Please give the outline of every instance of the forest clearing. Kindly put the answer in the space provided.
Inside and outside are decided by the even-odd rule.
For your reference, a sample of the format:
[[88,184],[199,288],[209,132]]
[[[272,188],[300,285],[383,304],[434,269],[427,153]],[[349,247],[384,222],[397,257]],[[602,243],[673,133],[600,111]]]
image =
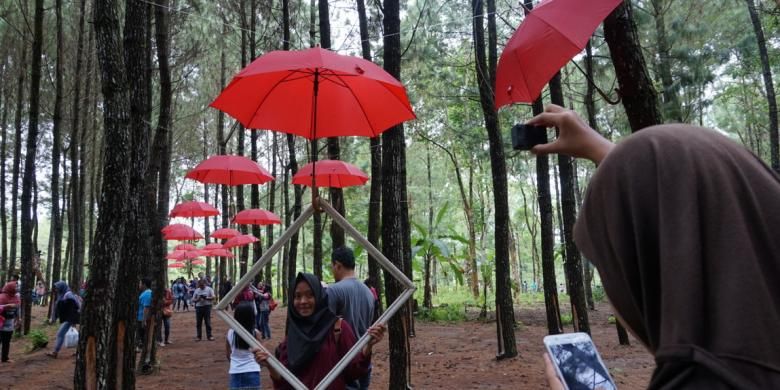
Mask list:
[[773,236],[780,227],[780,140],[774,76],[780,69],[780,0],[743,0],[726,7],[716,0],[539,0],[507,1],[381,0],[16,0],[0,2],[0,369],[0,388],[71,388],[79,390],[154,388],[306,389],[573,388],[780,388],[780,339],[772,336],[780,325],[779,246]]

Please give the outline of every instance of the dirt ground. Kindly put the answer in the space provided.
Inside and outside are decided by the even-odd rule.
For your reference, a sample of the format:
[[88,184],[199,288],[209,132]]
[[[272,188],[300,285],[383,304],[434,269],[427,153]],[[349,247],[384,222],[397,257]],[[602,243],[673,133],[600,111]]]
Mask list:
[[[412,357],[412,384],[415,389],[546,389],[541,356],[543,352],[542,338],[546,335],[544,306],[518,309],[517,318],[521,323],[516,332],[519,357],[498,361],[494,358],[496,351],[495,323],[474,321],[450,324],[416,321],[416,337],[411,339]],[[137,389],[227,389],[229,364],[225,356],[224,336],[228,328],[217,316],[211,315],[216,341],[195,341],[195,311],[175,313],[172,320],[171,335],[172,344],[161,348],[161,372],[153,375],[138,375]],[[44,354],[53,347],[57,326],[42,327],[50,336],[49,348],[29,353],[29,342],[24,339],[13,339],[11,347],[12,363],[0,365],[0,389],[71,389],[74,363],[73,349],[62,349],[59,359],[51,359]],[[652,358],[635,339],[629,347],[618,345],[614,326],[608,323],[609,307],[603,305],[590,313],[593,340],[620,389],[640,389],[646,387],[654,366]],[[383,341],[374,349],[372,387],[378,389],[387,388],[389,367],[387,342]],[[267,345],[273,349],[282,339],[286,309],[281,307],[271,314],[272,339]],[[34,308],[33,326],[41,326],[44,312],[42,308]],[[270,378],[263,372],[262,381],[264,388],[270,388]]]

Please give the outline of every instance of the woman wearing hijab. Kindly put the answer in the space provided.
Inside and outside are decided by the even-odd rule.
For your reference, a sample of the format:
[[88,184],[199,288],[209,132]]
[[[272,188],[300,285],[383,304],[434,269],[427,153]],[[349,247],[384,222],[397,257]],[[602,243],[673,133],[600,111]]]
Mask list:
[[56,318],[59,318],[61,325],[56,334],[56,341],[54,350],[46,354],[48,356],[56,359],[65,339],[67,333],[71,327],[79,324],[79,320],[82,301],[80,296],[74,293],[68,288],[67,284],[64,284],[65,288],[62,298],[57,303],[55,308]]
[[[775,389],[780,388],[780,288],[780,243],[775,237],[780,227],[780,178],[755,155],[716,131],[685,125],[654,126],[640,131],[613,145],[587,126],[575,113],[557,106],[551,106],[527,123],[559,128],[560,136],[557,141],[532,149],[537,154],[560,153],[589,159],[599,165],[588,187],[574,233],[578,248],[599,270],[605,290],[622,322],[653,353],[657,365],[649,385],[651,389]],[[546,356],[548,378],[553,388],[560,386]]]
[[[280,362],[284,365],[304,384],[309,388],[314,388],[331,370],[356,342],[355,335],[349,323],[337,317],[329,308],[327,295],[316,275],[305,273],[298,273],[288,308],[287,329],[287,336],[277,348],[276,355]],[[372,327],[367,332],[373,337],[357,356],[331,384],[328,389],[342,390],[346,388],[346,384],[366,374],[371,362],[372,347],[383,338],[385,326],[380,324]],[[276,389],[292,389],[289,385],[267,362],[268,355],[260,351],[255,351],[255,358],[262,365],[268,368]]]
[[1,344],[0,362],[5,363],[10,363],[9,357],[10,345],[14,330],[20,303],[19,297],[17,295],[17,284],[14,280],[5,284],[0,295],[0,316],[4,317],[4,321],[0,329],[0,346]]

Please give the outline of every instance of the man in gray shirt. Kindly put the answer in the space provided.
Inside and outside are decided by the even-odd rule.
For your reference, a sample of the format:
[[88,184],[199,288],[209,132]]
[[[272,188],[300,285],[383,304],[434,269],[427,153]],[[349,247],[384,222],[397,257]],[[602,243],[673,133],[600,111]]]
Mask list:
[[[353,250],[345,246],[342,246],[333,250],[331,261],[333,273],[336,283],[327,286],[328,302],[331,310],[339,316],[343,317],[352,327],[355,331],[357,338],[361,338],[372,324],[374,309],[374,295],[366,285],[355,277],[355,262]],[[347,389],[367,389],[370,382],[371,369],[368,374],[357,382],[347,384]]]

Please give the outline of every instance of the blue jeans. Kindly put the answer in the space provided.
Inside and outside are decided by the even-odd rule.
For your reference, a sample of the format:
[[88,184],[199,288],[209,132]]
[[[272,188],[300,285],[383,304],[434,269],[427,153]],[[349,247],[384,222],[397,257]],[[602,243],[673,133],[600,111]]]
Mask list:
[[63,322],[57,332],[56,337],[56,342],[54,350],[54,353],[58,353],[60,350],[64,342],[64,339],[68,331],[71,327],[71,324],[68,322]]
[[260,376],[260,372],[245,372],[247,373],[230,374],[230,383],[229,388],[232,390],[258,390],[261,388],[260,383],[261,383]]
[[346,390],[367,390],[369,389],[372,370],[373,366],[370,365],[366,374],[358,379],[346,384]]
[[261,336],[264,338],[270,338],[271,334],[269,324],[269,317],[270,311],[259,311],[257,318],[257,323],[258,321],[257,327],[261,332]]
[[163,342],[163,340],[166,344],[169,340],[170,332],[170,317],[164,317],[163,315],[161,325],[162,323],[162,328],[159,334],[158,335],[157,341],[159,342]]

